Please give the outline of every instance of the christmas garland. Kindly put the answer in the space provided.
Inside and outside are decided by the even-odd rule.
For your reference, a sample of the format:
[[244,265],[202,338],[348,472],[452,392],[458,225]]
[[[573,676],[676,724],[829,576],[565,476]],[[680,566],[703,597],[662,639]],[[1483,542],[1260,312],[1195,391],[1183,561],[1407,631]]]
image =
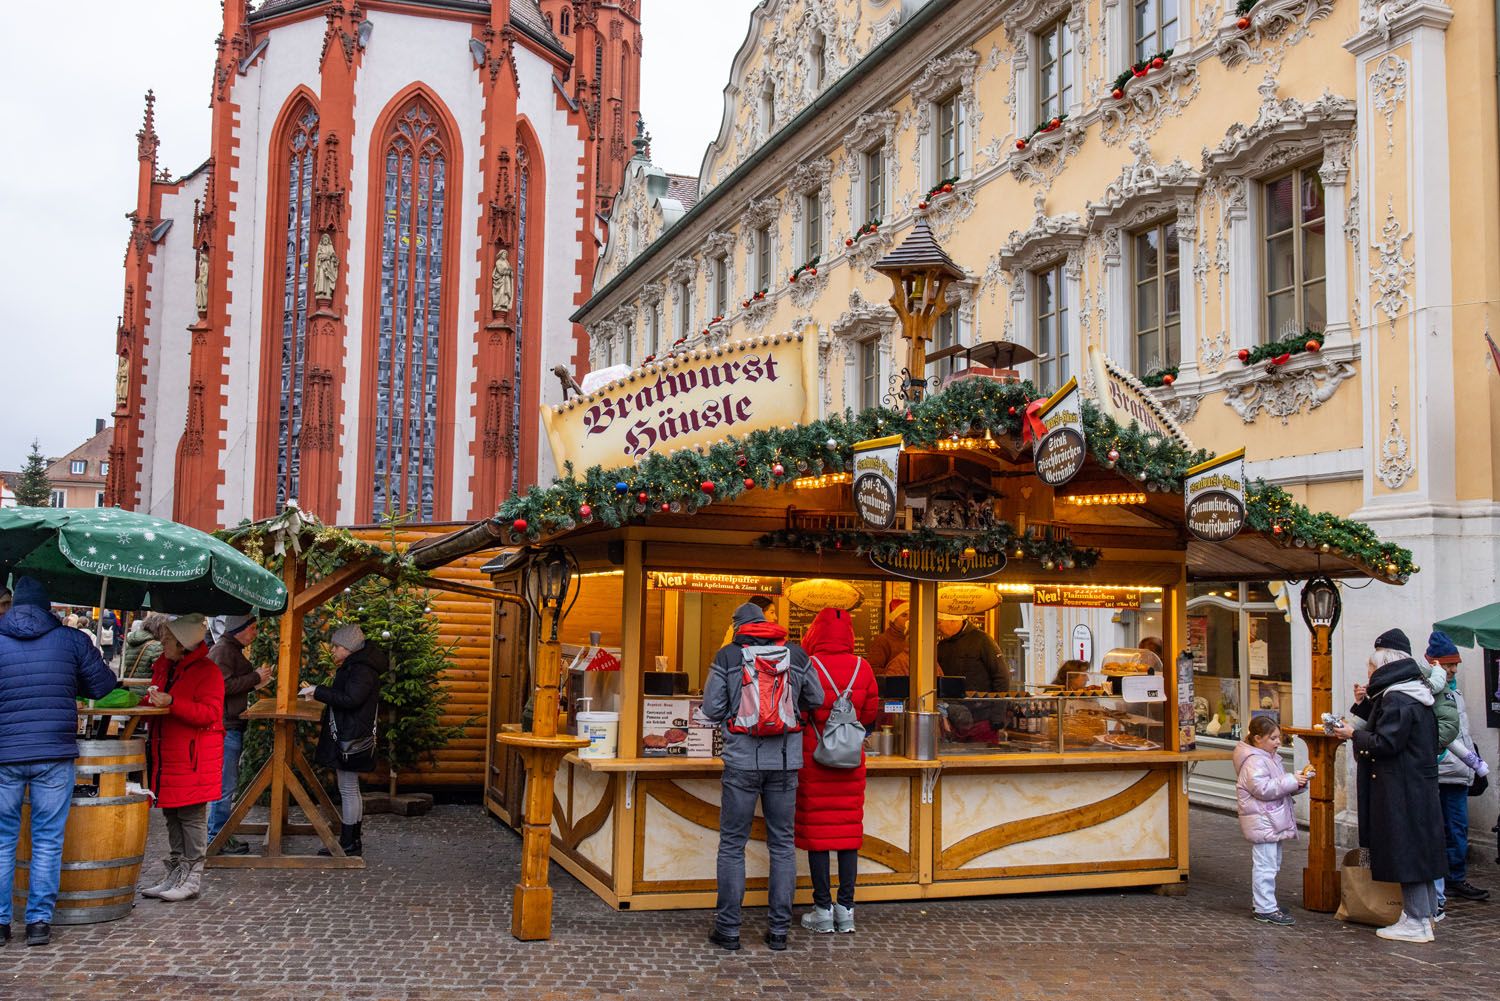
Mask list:
[[1238,356],[1242,363],[1248,366],[1264,361],[1268,361],[1277,366],[1284,364],[1292,356],[1306,352],[1316,353],[1321,350],[1325,336],[1323,331],[1309,328],[1300,334],[1293,334],[1279,340],[1266,343],[1253,348],[1246,348],[1239,351]]
[[1017,138],[1016,143],[1017,150],[1025,150],[1033,139],[1039,134],[1052,132],[1061,126],[1069,117],[1068,113],[1063,113],[1039,124],[1024,138]]
[[1111,84],[1111,95],[1116,101],[1124,98],[1127,85],[1131,79],[1144,77],[1152,70],[1161,69],[1172,55],[1174,49],[1166,49],[1159,52],[1152,58],[1133,63],[1129,68],[1119,74]]
[[1179,373],[1179,366],[1167,366],[1138,377],[1139,381],[1148,388],[1155,388],[1173,385]]
[[1239,0],[1236,6],[1235,11],[1237,17],[1243,17],[1249,14],[1258,4],[1260,0]]
[[925,208],[937,194],[950,194],[960,179],[959,174],[940,180],[930,188],[919,202],[918,208]]
[[859,227],[851,237],[845,239],[845,246],[850,247],[857,241],[870,234],[877,232],[882,222],[880,218],[876,218]]
[[799,276],[806,272],[814,278],[817,274],[817,265],[820,261],[820,255],[816,255],[792,271],[789,277],[789,282],[794,283],[798,280]]
[[[1030,381],[1010,383],[974,379],[961,381],[902,410],[879,407],[772,430],[761,430],[696,449],[646,454],[637,465],[610,469],[594,466],[580,474],[569,463],[551,485],[506,498],[496,517],[519,542],[531,542],[596,521],[613,529],[664,512],[693,512],[716,501],[731,500],[751,491],[779,487],[798,477],[849,470],[856,442],[897,434],[913,449],[932,449],[940,441],[989,436],[1019,439],[1027,406],[1044,397]],[[1326,514],[1314,514],[1291,502],[1277,487],[1257,486],[1246,493],[1251,527],[1268,532],[1278,522],[1289,544],[1329,545],[1391,579],[1415,572],[1409,552],[1381,541],[1367,526]],[[1120,424],[1087,399],[1082,407],[1086,441],[1095,460],[1151,492],[1181,493],[1185,471],[1213,456],[1203,448],[1190,451],[1167,436]],[[934,535],[942,547],[976,545],[975,540]],[[858,533],[851,533],[842,543],[859,547]],[[1070,554],[1060,550],[1043,558],[1064,559]],[[840,541],[838,533],[831,533],[827,545]]]
[[751,297],[742,301],[742,307],[747,308],[754,302],[759,302],[765,299],[769,291],[769,287],[764,287],[754,292]]
[[842,550],[889,559],[906,556],[913,549],[955,557],[966,554],[1000,552],[1017,559],[1030,559],[1041,563],[1044,569],[1092,569],[1102,554],[1096,549],[1075,547],[1069,540],[1041,538],[1027,535],[1018,536],[1012,526],[1003,522],[988,531],[957,536],[942,534],[924,526],[909,533],[875,533],[859,530],[818,530],[782,529],[760,537],[756,543],[765,548],[799,548],[807,552],[821,553],[827,550]]

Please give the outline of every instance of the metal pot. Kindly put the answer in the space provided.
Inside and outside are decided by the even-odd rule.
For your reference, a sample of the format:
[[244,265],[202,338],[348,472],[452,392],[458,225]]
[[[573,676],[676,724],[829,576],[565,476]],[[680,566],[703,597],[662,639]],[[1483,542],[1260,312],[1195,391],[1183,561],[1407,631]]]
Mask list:
[[936,760],[941,723],[941,714],[937,712],[906,711],[906,757],[914,760],[927,761]]

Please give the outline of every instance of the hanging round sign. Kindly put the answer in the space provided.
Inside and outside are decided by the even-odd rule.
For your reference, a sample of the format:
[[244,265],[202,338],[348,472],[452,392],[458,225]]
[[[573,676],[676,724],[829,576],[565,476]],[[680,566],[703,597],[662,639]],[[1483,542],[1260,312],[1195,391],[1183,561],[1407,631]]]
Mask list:
[[869,527],[882,530],[889,529],[895,524],[897,500],[895,491],[890,481],[880,473],[867,473],[860,476],[854,481],[852,491],[855,508],[863,522]]
[[937,595],[937,609],[940,614],[955,616],[966,616],[982,614],[997,606],[1000,602],[1000,594],[992,587],[980,584],[958,583],[939,587]]
[[1083,467],[1086,455],[1084,436],[1071,426],[1061,426],[1043,436],[1036,446],[1034,462],[1037,475],[1046,485],[1054,487],[1061,486],[1073,478]]
[[1246,510],[1243,500],[1230,491],[1221,489],[1210,489],[1198,493],[1191,497],[1186,506],[1186,528],[1197,539],[1207,542],[1224,542],[1238,534],[1245,524]]
[[854,609],[861,603],[863,596],[859,590],[849,583],[836,579],[815,578],[795,582],[786,588],[785,595],[791,603],[805,610],[815,612],[829,607],[850,610]]

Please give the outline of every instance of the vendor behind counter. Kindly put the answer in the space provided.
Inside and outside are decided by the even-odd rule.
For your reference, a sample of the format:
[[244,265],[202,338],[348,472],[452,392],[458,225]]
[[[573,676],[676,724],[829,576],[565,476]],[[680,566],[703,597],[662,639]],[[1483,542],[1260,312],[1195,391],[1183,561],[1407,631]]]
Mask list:
[[968,692],[994,692],[1011,690],[1011,674],[1009,666],[994,640],[986,633],[972,625],[966,618],[940,615],[938,619],[939,642],[936,647],[936,656],[941,676],[952,678],[963,678]]

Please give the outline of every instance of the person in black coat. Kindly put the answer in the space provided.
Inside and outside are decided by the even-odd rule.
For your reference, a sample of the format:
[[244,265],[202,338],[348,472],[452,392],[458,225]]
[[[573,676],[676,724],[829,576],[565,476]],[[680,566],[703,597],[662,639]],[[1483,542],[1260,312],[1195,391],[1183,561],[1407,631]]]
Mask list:
[[[331,638],[332,656],[338,666],[331,684],[302,686],[299,695],[325,704],[314,758],[317,763],[335,769],[340,799],[340,844],[346,855],[362,855],[362,826],[363,808],[358,775],[375,767],[375,739],[380,677],[388,664],[383,650],[368,643],[358,626],[350,624],[337,629]],[[325,848],[319,854],[330,854]]]
[[1368,686],[1355,686],[1355,703],[1350,710],[1359,723],[1336,728],[1335,735],[1352,742],[1356,763],[1360,847],[1368,849],[1373,879],[1401,884],[1404,912],[1396,924],[1379,930],[1380,937],[1399,941],[1432,942],[1437,900],[1435,881],[1446,874],[1444,827],[1437,786],[1438,738],[1432,691],[1420,666],[1411,658],[1409,641],[1401,630],[1390,630],[1379,637],[1370,661]]

